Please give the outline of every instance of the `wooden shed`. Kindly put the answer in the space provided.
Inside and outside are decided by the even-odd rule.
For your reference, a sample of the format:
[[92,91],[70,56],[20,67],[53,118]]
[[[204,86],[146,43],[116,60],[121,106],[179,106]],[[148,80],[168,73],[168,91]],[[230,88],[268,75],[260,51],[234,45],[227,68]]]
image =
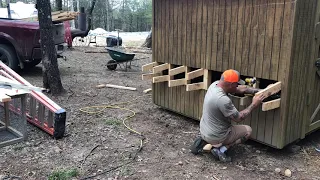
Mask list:
[[[320,0],[153,0],[153,26],[152,31],[153,63],[143,66],[143,70],[150,73],[143,74],[142,78],[153,82],[153,102],[162,107],[192,118],[200,120],[202,111],[204,96],[209,85],[220,78],[221,73],[225,70],[230,68],[238,70],[241,74],[243,79],[253,77],[257,78],[259,88],[264,88],[271,84],[281,82],[280,98],[272,102],[265,102],[263,106],[267,107],[264,111],[259,106],[244,123],[250,125],[253,130],[252,139],[276,148],[281,148],[297,140],[304,138],[306,134],[318,129],[320,125],[320,77],[317,73],[318,68],[315,64],[320,55],[319,51],[320,37]],[[231,96],[239,111],[243,109],[251,102],[249,97],[243,97]]]

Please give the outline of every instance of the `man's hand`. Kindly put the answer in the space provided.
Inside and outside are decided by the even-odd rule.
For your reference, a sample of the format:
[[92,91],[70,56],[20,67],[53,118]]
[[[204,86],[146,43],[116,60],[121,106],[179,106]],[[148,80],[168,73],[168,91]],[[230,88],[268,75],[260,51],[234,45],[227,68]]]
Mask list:
[[252,103],[255,107],[259,106],[266,97],[264,94],[260,94],[258,95],[253,97],[252,102]]
[[254,109],[259,105],[260,105],[263,100],[265,99],[265,95],[261,94],[260,95],[254,96],[251,104],[245,109],[239,112],[236,112],[230,116],[231,120],[235,121],[236,122],[240,122],[244,120],[244,119],[248,117],[248,116],[252,111]]

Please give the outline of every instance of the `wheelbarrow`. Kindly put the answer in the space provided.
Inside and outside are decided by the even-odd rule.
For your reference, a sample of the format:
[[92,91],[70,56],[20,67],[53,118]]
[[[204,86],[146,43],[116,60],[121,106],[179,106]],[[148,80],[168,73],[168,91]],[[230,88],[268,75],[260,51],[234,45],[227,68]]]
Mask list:
[[[132,62],[135,56],[135,54],[131,53],[127,53],[119,49],[114,48],[110,47],[106,47],[107,50],[112,59],[107,62],[107,68],[110,70],[115,70],[117,67],[117,65],[121,66],[121,64],[125,64],[125,69],[127,70],[128,66],[130,69],[131,67],[131,62]],[[127,64],[127,63],[130,63],[129,67]]]

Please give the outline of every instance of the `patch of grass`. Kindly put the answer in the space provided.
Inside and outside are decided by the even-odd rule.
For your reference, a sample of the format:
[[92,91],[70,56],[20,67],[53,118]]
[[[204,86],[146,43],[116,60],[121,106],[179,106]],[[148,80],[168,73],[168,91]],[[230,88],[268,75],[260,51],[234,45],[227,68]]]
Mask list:
[[23,146],[16,146],[12,149],[15,151],[20,151],[25,147]]
[[122,124],[121,121],[120,121],[116,119],[106,119],[105,121],[106,125],[109,125],[118,126]]
[[79,175],[79,171],[75,168],[71,169],[59,170],[57,170],[51,173],[51,174],[48,179],[49,180],[68,180]]

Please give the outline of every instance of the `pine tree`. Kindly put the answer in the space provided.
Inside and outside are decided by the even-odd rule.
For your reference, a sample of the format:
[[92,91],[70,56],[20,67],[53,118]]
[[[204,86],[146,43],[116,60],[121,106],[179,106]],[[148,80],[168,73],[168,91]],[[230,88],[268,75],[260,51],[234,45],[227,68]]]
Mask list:
[[55,48],[52,29],[53,29],[51,13],[51,9],[50,0],[37,0],[37,4],[38,14],[40,29],[40,38],[42,53],[43,75],[43,87],[50,90],[54,95],[60,94],[60,93],[64,91],[61,81],[60,74],[58,66],[56,49]]

